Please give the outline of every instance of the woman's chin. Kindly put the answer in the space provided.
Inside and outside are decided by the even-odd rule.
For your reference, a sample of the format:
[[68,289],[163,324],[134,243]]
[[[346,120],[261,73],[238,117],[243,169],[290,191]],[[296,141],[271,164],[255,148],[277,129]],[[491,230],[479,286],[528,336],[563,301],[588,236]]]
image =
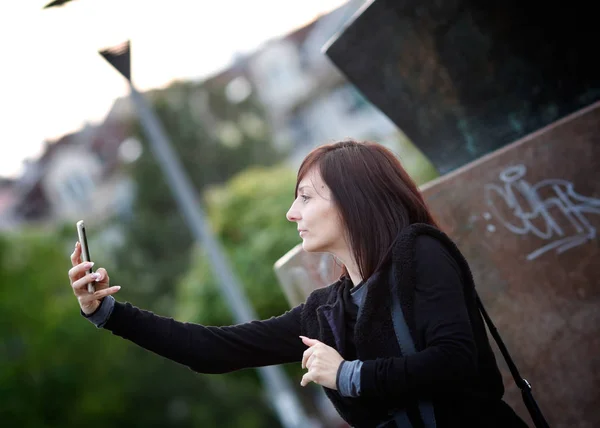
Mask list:
[[309,252],[324,252],[324,251],[320,246],[312,244],[305,239],[304,239],[302,243],[302,247],[304,251]]

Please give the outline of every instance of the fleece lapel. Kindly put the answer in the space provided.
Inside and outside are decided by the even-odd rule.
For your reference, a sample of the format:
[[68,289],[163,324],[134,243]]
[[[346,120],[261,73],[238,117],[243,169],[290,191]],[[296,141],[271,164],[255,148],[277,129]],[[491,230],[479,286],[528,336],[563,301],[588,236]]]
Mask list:
[[337,287],[336,293],[334,294],[335,298],[327,303],[317,308],[317,315],[319,322],[320,336],[320,340],[324,343],[334,348],[343,356],[345,349],[345,324],[343,298],[343,281]]
[[391,296],[389,285],[390,265],[388,265],[378,272],[377,271],[369,281],[363,305],[359,312],[355,328],[355,342],[357,350],[358,359],[365,360],[399,355],[399,348],[395,340],[393,325],[391,317]]

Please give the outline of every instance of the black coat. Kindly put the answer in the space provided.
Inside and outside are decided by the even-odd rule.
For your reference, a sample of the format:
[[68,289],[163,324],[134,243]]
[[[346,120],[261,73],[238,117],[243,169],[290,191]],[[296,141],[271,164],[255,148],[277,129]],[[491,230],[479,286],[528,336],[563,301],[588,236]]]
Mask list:
[[[341,397],[336,391],[324,388],[326,393],[342,417],[355,427],[375,427],[396,409],[405,407],[415,428],[422,424],[414,406],[417,398],[433,400],[437,427],[521,427],[526,426],[501,399],[504,387],[474,296],[474,285],[468,265],[454,243],[444,234],[431,226],[415,224],[404,229],[397,238],[389,261],[369,284],[363,307],[356,322],[354,338],[358,358],[364,362],[361,372],[361,395],[358,399]],[[141,346],[202,373],[222,373],[245,368],[295,362],[300,363],[305,347],[298,336],[302,335],[317,339],[337,349],[343,357],[345,352],[343,336],[344,314],[342,292],[348,281],[337,281],[333,285],[313,291],[306,302],[278,317],[226,327],[211,327],[179,322],[138,309],[129,304],[116,303],[112,314],[104,328]],[[390,283],[399,287],[403,312],[418,353],[403,358],[396,340],[391,317],[391,300]]]

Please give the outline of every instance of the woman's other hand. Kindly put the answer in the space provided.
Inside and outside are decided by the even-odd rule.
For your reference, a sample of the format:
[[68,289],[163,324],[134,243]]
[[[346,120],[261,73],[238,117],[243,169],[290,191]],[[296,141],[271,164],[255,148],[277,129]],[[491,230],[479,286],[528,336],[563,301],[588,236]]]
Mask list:
[[338,352],[333,348],[315,339],[311,339],[303,336],[300,336],[304,344],[310,347],[303,353],[302,368],[308,369],[308,372],[302,377],[301,386],[305,386],[311,381],[327,388],[337,390],[337,374],[340,365],[344,360]]

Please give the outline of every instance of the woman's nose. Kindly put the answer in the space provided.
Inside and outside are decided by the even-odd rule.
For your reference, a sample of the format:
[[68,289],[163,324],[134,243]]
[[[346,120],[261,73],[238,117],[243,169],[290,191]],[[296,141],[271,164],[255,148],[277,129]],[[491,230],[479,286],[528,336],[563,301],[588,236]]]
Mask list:
[[299,220],[300,216],[297,210],[295,210],[293,206],[288,210],[288,211],[286,215],[287,220],[291,222],[295,222]]

